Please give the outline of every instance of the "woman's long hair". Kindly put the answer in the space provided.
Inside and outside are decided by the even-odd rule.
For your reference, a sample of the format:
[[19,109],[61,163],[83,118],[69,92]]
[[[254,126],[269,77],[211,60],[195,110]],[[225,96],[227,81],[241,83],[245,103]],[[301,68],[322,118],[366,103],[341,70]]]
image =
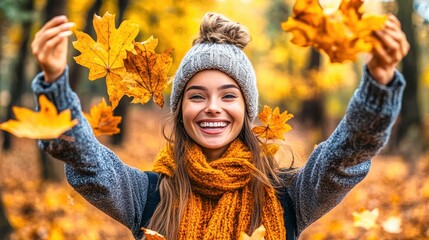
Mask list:
[[[177,109],[163,125],[162,128],[164,137],[173,148],[174,159],[176,166],[176,170],[171,178],[162,175],[160,179],[159,190],[161,199],[149,223],[148,228],[156,231],[163,235],[169,240],[176,239],[181,219],[184,213],[188,199],[192,191],[189,176],[186,168],[184,159],[186,158],[185,150],[185,146],[189,144],[193,144],[193,141],[186,132],[182,121],[181,100],[179,101]],[[253,163],[259,171],[251,173],[254,177],[250,183],[250,188],[254,196],[254,209],[251,219],[251,232],[261,224],[261,219],[263,196],[261,192],[265,186],[272,186],[277,189],[284,188],[288,186],[296,171],[293,168],[285,169],[280,168],[273,156],[269,156],[263,153],[260,142],[252,131],[251,121],[246,110],[244,125],[238,137],[249,149],[253,155]],[[171,132],[168,133],[167,127],[169,122],[173,122]],[[280,178],[280,175],[289,177],[286,178]]]

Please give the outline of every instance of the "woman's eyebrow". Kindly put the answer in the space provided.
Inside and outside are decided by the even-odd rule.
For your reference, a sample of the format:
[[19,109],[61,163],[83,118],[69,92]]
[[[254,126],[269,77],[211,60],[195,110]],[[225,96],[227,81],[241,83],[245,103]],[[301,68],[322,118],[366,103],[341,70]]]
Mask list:
[[[190,90],[199,90],[208,91],[208,88],[204,86],[196,85],[191,85],[193,86],[189,86],[185,91],[186,92]],[[219,85],[218,90],[223,90],[231,88],[241,89],[236,85],[232,84],[226,84],[221,86],[220,87]]]
[[219,87],[218,86],[218,90],[223,90],[231,88],[235,88],[240,90],[240,89],[237,85],[231,84],[225,84],[227,85],[223,85]]
[[194,90],[192,89],[207,91],[208,89],[206,87],[197,85],[193,85],[189,87],[188,87],[185,92],[189,91],[190,90]]

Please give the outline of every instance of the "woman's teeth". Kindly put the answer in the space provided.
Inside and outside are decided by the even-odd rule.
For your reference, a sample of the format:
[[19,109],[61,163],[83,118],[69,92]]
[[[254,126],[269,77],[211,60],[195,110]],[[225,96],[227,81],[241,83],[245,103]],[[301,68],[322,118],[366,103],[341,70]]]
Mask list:
[[200,127],[205,128],[211,128],[226,127],[227,123],[225,122],[202,122],[198,125],[200,125]]

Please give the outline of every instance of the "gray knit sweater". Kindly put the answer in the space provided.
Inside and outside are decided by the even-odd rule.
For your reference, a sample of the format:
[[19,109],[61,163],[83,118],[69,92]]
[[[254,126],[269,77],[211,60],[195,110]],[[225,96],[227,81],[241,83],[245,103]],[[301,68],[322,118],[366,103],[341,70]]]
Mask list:
[[[336,129],[328,139],[318,145],[298,174],[295,181],[287,190],[295,210],[298,236],[307,227],[338,204],[350,190],[366,176],[370,167],[370,159],[381,149],[388,139],[393,124],[400,110],[401,101],[405,82],[401,74],[396,72],[393,81],[387,86],[380,85],[373,80],[365,67],[363,77],[349,104],[346,114]],[[43,74],[38,74],[33,81],[32,88],[36,95],[44,94],[54,103],[59,111],[66,109],[72,109],[72,117],[79,119],[79,124],[64,134],[74,138],[73,142],[66,141],[61,139],[39,141],[39,147],[65,163],[66,176],[70,184],[85,198],[94,205],[130,229],[136,238],[141,237],[140,227],[148,192],[148,180],[147,173],[126,165],[110,150],[98,142],[82,113],[79,98],[68,85],[68,67],[57,81],[52,84],[48,84],[44,82]]]

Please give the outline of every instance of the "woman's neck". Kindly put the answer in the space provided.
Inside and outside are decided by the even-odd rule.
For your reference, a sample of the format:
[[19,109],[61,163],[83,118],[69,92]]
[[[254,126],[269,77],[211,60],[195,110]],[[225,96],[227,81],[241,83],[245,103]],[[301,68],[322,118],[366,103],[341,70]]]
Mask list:
[[210,162],[217,159],[221,158],[224,153],[225,153],[229,146],[230,145],[227,145],[221,148],[216,149],[212,149],[204,148],[200,146],[201,149],[203,153],[206,157],[207,161]]

